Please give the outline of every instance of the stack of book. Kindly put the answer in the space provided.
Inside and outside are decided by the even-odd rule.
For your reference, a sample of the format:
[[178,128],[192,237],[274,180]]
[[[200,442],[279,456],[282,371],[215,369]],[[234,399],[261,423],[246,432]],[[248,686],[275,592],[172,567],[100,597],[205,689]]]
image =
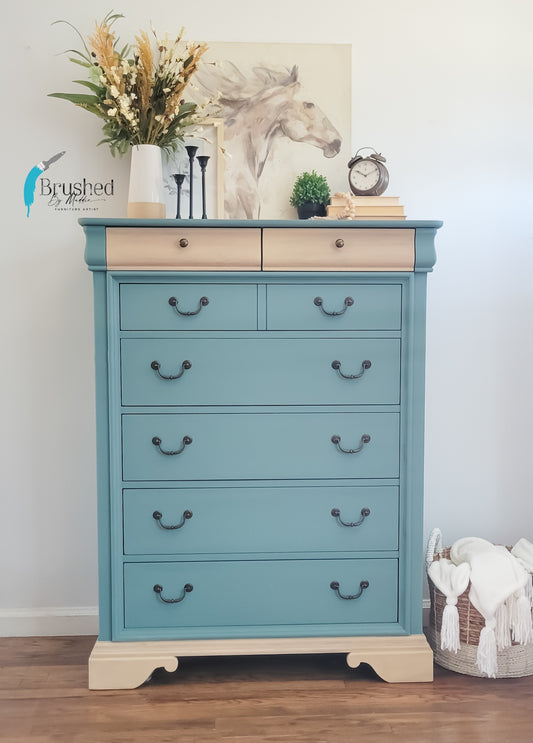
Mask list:
[[356,196],[351,194],[335,193],[330,200],[330,204],[327,208],[327,216],[331,218],[343,219],[370,220],[402,220],[406,219],[404,207],[399,202],[399,197],[393,196]]

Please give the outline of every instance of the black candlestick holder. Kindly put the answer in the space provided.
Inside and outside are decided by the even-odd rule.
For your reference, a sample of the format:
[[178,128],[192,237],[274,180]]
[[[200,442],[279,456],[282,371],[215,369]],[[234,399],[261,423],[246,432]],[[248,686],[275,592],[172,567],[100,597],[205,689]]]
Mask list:
[[189,198],[189,219],[193,219],[193,165],[195,156],[199,146],[190,145],[185,147],[189,158],[189,189],[190,193]]
[[177,204],[176,219],[181,219],[181,192],[183,183],[185,178],[185,174],[178,173],[180,174],[173,174],[173,177],[176,183],[177,187]]
[[202,181],[202,219],[207,219],[206,206],[206,197],[205,178],[205,174],[208,161],[210,158],[209,156],[201,155],[197,158],[201,169]]

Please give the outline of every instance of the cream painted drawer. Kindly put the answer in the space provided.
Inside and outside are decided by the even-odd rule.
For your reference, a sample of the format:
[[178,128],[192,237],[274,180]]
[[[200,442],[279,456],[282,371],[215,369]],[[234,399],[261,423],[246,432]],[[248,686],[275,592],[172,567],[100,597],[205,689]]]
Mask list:
[[315,270],[328,271],[409,271],[414,269],[415,254],[414,241],[415,231],[411,229],[378,228],[374,229],[356,228],[329,227],[325,228],[266,228],[263,232],[263,269],[270,271],[280,270],[297,271]]
[[259,270],[261,266],[261,229],[203,228],[155,228],[139,229],[131,228],[110,228],[106,229],[107,249],[106,259],[108,269],[113,270],[244,270]]

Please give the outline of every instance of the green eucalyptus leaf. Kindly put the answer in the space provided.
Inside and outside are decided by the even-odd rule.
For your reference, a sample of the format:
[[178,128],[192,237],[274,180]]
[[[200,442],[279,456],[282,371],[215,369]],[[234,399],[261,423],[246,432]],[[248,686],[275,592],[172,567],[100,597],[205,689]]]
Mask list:
[[85,68],[90,68],[91,64],[89,62],[85,62],[72,57],[69,57],[69,61],[70,61]]
[[86,87],[93,91],[98,96],[100,101],[100,96],[105,95],[105,89],[102,85],[97,85],[91,82],[82,80],[74,80],[73,82]]
[[68,93],[53,93],[48,95],[52,97],[63,99],[71,102],[77,105],[86,104],[99,104],[100,100],[95,96],[88,95],[84,94]]

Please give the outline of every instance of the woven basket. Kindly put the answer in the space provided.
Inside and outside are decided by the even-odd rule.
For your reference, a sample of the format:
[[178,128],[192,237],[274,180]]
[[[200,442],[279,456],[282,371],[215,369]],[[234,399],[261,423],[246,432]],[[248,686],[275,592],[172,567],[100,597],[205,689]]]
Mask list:
[[[467,675],[482,677],[486,677],[477,667],[476,662],[480,633],[485,624],[484,618],[469,601],[470,586],[458,597],[457,606],[459,617],[460,641],[461,647],[457,653],[441,649],[441,631],[443,611],[446,604],[446,597],[434,584],[428,576],[428,581],[431,603],[428,633],[428,640],[433,651],[435,662],[439,665],[450,670]],[[497,678],[523,677],[533,674],[533,644],[522,645],[513,643],[510,647],[497,652]],[[433,531],[429,541],[426,563],[450,557],[450,547],[442,548],[440,533],[437,529]]]

